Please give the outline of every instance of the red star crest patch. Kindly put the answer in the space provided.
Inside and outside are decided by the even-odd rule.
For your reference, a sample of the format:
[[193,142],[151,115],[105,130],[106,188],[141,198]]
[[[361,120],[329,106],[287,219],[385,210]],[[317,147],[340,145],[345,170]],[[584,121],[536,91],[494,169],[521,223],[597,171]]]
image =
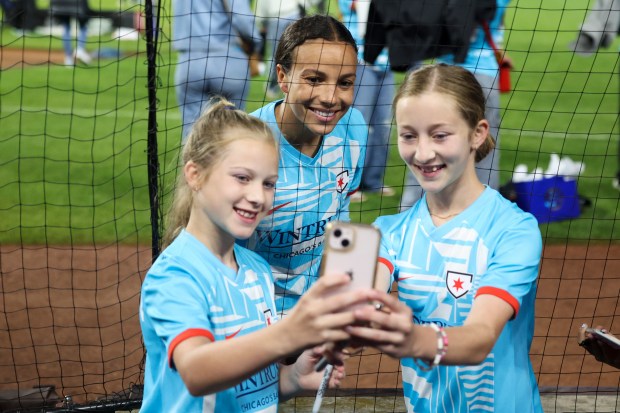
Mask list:
[[349,180],[349,172],[348,170],[344,170],[339,174],[337,175],[336,180],[336,188],[338,193],[342,193],[348,188]]
[[473,275],[471,274],[462,273],[451,271],[447,271],[446,283],[448,291],[457,299],[467,294],[471,290],[472,286]]

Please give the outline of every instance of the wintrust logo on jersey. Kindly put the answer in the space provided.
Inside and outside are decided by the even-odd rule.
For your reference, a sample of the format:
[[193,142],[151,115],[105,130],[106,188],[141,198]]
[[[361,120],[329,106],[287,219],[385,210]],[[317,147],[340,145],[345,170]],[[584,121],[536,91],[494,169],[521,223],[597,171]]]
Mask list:
[[301,226],[291,231],[283,231],[278,229],[272,230],[262,230],[257,228],[256,233],[260,243],[274,248],[292,246],[306,243],[311,240],[324,235],[325,231],[325,227],[330,221],[334,220],[335,216],[332,216],[327,219],[320,220],[311,224]]
[[234,387],[237,394],[237,398],[242,412],[262,410],[271,405],[277,405],[278,401],[278,378],[279,374],[277,365],[273,364]]

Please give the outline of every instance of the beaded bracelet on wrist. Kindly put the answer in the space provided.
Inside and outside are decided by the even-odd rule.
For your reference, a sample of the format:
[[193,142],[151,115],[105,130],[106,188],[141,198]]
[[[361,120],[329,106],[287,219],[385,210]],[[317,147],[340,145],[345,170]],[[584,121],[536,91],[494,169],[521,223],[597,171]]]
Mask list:
[[437,337],[437,351],[435,356],[432,362],[428,363],[422,360],[414,359],[415,364],[423,371],[429,371],[441,363],[441,361],[447,352],[448,344],[448,338],[443,328],[431,322],[428,327],[432,328],[436,333]]

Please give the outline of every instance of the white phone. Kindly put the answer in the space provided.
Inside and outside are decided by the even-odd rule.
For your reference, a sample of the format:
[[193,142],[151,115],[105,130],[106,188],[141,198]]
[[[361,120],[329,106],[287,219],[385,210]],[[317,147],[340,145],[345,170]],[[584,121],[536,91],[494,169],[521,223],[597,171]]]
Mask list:
[[599,329],[591,328],[586,328],[586,332],[591,334],[599,340],[615,348],[620,349],[620,339],[610,334],[604,332]]
[[[342,288],[333,290],[330,294],[357,289],[374,287],[377,263],[381,234],[377,228],[367,224],[352,223],[336,221],[327,223],[324,244],[325,242],[320,270],[320,276],[329,273],[345,273],[349,275],[352,281]],[[315,367],[316,371],[321,371],[327,364],[327,360],[324,356]]]
[[350,290],[374,287],[376,268],[381,235],[379,230],[375,227],[367,224],[353,223],[335,221],[327,224],[326,228],[325,241],[320,271],[321,276],[329,272],[348,273],[352,281],[344,289]]

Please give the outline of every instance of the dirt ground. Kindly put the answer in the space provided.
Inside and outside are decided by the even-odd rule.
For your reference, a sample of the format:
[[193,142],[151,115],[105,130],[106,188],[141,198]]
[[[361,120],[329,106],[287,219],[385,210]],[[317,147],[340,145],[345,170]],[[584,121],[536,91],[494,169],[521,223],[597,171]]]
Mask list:
[[[21,389],[41,384],[55,384],[60,394],[70,394],[77,400],[87,398],[91,400],[129,388],[131,384],[141,381],[141,363],[144,355],[139,327],[138,310],[140,285],[151,263],[151,252],[148,246],[112,246],[102,247],[19,247],[1,246],[0,251],[1,290],[0,300],[0,388],[14,388],[19,381]],[[544,251],[536,307],[536,327],[531,356],[541,388],[619,388],[620,372],[597,362],[577,345],[576,332],[583,322],[608,326],[611,331],[620,331],[620,244],[581,246],[548,245]],[[343,384],[344,389],[395,389],[401,386],[398,364],[395,360],[374,351],[366,351],[360,355],[352,357],[347,366],[348,377]]]
[[112,246],[102,247],[0,247],[0,388],[11,388],[19,381],[21,389],[43,384],[54,384],[61,394],[76,395],[77,399],[88,394],[90,399],[128,389],[131,384],[140,381],[141,364],[144,354],[138,316],[139,295],[142,280],[151,263],[151,249],[144,246]]
[[29,49],[25,50],[20,48],[4,47],[0,47],[0,69],[16,68],[31,65],[38,65],[52,63],[64,65],[64,56],[63,52],[59,50],[33,49]]

